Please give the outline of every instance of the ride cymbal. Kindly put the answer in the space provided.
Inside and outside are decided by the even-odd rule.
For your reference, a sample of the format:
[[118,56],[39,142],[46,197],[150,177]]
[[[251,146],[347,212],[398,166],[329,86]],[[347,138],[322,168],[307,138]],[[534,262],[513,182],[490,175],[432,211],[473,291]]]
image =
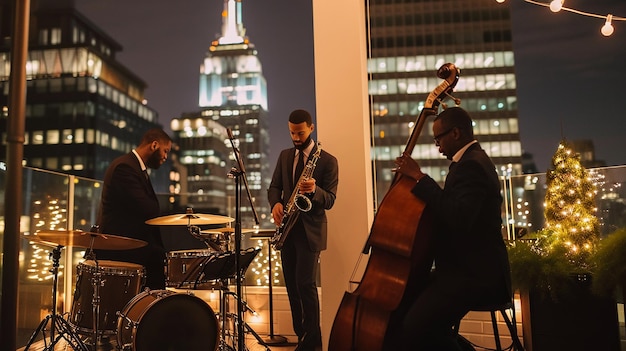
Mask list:
[[234,219],[229,217],[217,215],[210,214],[190,213],[184,214],[178,214],[159,217],[154,218],[146,221],[145,223],[151,225],[199,225],[222,224],[229,223],[234,221]]
[[[209,234],[228,233],[233,233],[235,232],[235,228],[229,227],[224,227],[220,228],[213,228],[201,231],[201,234]],[[241,233],[249,233],[257,231],[257,229],[241,229]]]
[[142,240],[120,236],[75,230],[55,230],[45,231],[46,230],[35,233],[34,237],[43,242],[51,243],[62,246],[88,248],[107,250],[122,250],[133,249],[145,246],[147,242]]

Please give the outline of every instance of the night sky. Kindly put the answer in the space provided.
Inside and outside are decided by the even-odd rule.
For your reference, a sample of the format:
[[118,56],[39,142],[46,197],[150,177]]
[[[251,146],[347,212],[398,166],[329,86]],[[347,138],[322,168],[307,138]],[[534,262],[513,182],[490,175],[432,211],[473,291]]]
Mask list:
[[[540,171],[545,171],[560,140],[591,139],[595,143],[596,158],[606,161],[607,165],[626,165],[626,112],[623,107],[626,96],[622,84],[626,79],[626,22],[613,20],[615,31],[609,38],[599,34],[605,20],[562,11],[554,15],[548,8],[517,0],[508,0],[512,7],[514,48],[515,52],[520,130],[523,150],[532,153]],[[180,2],[157,0],[75,0],[76,8],[124,47],[116,58],[147,83],[146,97],[149,105],[159,113],[159,122],[169,130],[169,120],[183,113],[198,110],[199,68],[211,43],[221,32],[222,0],[187,0]],[[314,65],[313,61],[311,3],[306,1],[282,0],[243,0],[243,22],[250,40],[256,46],[268,87],[271,147],[269,160],[273,164],[280,150],[291,145],[285,120],[291,110],[301,107],[315,112]],[[600,15],[612,14],[617,17],[626,17],[626,0],[566,0],[565,6]]]

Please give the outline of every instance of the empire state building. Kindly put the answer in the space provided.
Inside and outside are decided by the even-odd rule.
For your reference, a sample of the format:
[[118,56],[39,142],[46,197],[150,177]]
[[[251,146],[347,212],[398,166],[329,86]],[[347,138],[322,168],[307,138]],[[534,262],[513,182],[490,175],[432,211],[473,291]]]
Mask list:
[[[180,147],[179,162],[187,168],[186,179],[189,203],[192,207],[211,210],[232,215],[234,207],[235,181],[227,176],[233,166],[238,168],[232,150],[231,142],[227,134],[227,129],[231,130],[244,165],[246,179],[254,206],[262,226],[269,226],[269,207],[266,194],[271,175],[268,160],[270,147],[268,129],[268,105],[266,83],[256,49],[246,35],[242,20],[242,0],[224,0],[221,36],[212,42],[200,68],[199,91],[199,112],[185,113],[171,121],[171,126]],[[242,224],[246,228],[255,224],[251,206],[241,183],[242,189],[240,205]]]

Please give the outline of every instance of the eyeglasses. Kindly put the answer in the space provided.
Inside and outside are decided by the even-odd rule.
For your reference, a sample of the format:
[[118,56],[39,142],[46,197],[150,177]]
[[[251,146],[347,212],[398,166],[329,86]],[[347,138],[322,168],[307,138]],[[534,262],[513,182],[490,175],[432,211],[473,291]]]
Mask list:
[[453,131],[456,127],[452,127],[443,132],[439,134],[434,136],[434,141],[437,146],[439,146],[439,143],[441,139],[442,138],[446,135]]

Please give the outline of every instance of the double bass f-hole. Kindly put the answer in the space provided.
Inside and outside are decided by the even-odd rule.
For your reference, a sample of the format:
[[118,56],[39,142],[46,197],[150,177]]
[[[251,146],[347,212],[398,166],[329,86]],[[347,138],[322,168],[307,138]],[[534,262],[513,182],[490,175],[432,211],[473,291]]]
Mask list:
[[[431,231],[431,217],[424,203],[410,192],[416,182],[396,171],[390,188],[378,207],[364,251],[369,254],[368,262],[360,282],[354,291],[345,293],[333,323],[329,341],[328,351],[362,351],[399,350],[398,335],[403,317],[404,305],[408,305],[411,299],[418,295],[426,281],[432,265],[432,255],[430,243]],[[428,96],[408,140],[404,153],[411,154],[427,117],[437,114],[438,108],[445,98],[450,96],[459,79],[459,70],[453,63],[446,63],[438,69],[437,76],[443,80]],[[455,103],[459,104],[461,100],[455,99]]]

